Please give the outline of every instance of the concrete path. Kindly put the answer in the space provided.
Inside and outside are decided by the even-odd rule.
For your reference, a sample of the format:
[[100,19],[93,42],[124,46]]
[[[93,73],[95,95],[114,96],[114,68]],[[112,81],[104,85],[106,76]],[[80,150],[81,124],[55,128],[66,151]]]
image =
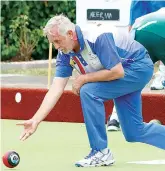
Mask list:
[[[11,87],[28,88],[47,88],[47,76],[32,76],[18,75],[6,74],[2,74],[0,75],[1,81],[1,87]],[[1,62],[1,68],[2,70],[15,69],[35,68],[47,68],[48,66],[48,60],[42,60],[38,61],[22,62],[11,62],[9,63]],[[151,94],[155,93],[160,94],[165,94],[165,90],[150,90],[149,85],[151,84],[152,80],[151,80],[149,84],[144,88],[143,92],[151,93]],[[76,74],[74,71],[73,76],[69,81],[65,89],[67,90],[71,90],[72,88],[72,84],[74,77]],[[56,60],[54,59],[52,59],[52,67],[55,67]],[[50,80],[53,80],[53,76],[52,79]]]
[[[27,88],[47,88],[47,84],[48,80],[46,76],[32,76],[16,75],[2,74],[4,75],[0,75],[1,79],[1,87],[10,87]],[[145,92],[153,94],[165,94],[165,90],[150,90],[149,85],[151,84],[152,80],[151,81],[144,89],[143,92]],[[71,77],[65,89],[67,90],[71,90],[72,88],[72,83],[74,78],[72,77]],[[53,78],[53,76],[51,79],[52,82]]]

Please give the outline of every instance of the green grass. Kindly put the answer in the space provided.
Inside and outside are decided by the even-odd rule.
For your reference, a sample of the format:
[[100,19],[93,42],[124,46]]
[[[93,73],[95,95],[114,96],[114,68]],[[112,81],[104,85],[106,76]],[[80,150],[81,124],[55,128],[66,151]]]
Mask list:
[[[3,70],[2,69],[1,74],[18,74],[25,75],[40,76],[47,76],[48,74],[48,69],[46,68],[31,68],[27,69],[17,69]],[[54,67],[51,72],[51,75],[54,75],[55,71]]]
[[[109,146],[114,154],[116,160],[116,164],[112,166],[108,167],[86,168],[78,168],[74,166],[74,162],[80,159],[85,156],[89,153],[89,146],[85,128],[84,124],[72,123],[67,123],[45,122],[41,123],[37,131],[34,135],[24,142],[19,141],[19,136],[22,132],[22,128],[15,125],[18,121],[12,120],[2,120],[2,154],[7,151],[14,150],[20,154],[21,160],[19,165],[14,169],[21,171],[77,171],[81,170],[90,171],[130,171],[153,171],[157,170],[161,171],[165,170],[165,165],[145,165],[129,164],[126,162],[135,161],[154,160],[158,160],[165,159],[165,154],[163,150],[158,149],[151,146],[139,143],[128,143],[125,141],[121,132],[108,133]],[[11,170],[13,169],[8,169],[4,166],[2,166],[2,170]]]

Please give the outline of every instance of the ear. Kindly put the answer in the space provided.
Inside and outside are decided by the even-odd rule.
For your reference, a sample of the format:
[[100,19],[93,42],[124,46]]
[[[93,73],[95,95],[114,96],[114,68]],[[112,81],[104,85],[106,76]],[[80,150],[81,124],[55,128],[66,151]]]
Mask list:
[[68,30],[67,33],[68,37],[69,36],[72,40],[74,36],[74,34],[72,30]]

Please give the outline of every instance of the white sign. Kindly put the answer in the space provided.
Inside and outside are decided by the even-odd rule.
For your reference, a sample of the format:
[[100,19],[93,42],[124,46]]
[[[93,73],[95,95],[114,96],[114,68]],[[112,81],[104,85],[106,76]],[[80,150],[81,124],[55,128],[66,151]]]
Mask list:
[[131,0],[87,0],[76,0],[76,23],[82,27],[85,27],[96,22],[102,24],[102,23],[107,24],[112,24],[118,27],[127,28],[129,24]]

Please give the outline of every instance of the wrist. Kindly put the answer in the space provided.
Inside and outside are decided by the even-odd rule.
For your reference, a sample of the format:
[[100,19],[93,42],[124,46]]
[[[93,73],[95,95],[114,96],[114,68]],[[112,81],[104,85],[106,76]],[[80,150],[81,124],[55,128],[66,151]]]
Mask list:
[[83,74],[83,81],[82,79],[83,84],[87,83],[88,82],[88,78],[86,73],[84,76]]
[[38,119],[33,117],[31,120],[34,121],[37,125],[40,124],[41,120]]

